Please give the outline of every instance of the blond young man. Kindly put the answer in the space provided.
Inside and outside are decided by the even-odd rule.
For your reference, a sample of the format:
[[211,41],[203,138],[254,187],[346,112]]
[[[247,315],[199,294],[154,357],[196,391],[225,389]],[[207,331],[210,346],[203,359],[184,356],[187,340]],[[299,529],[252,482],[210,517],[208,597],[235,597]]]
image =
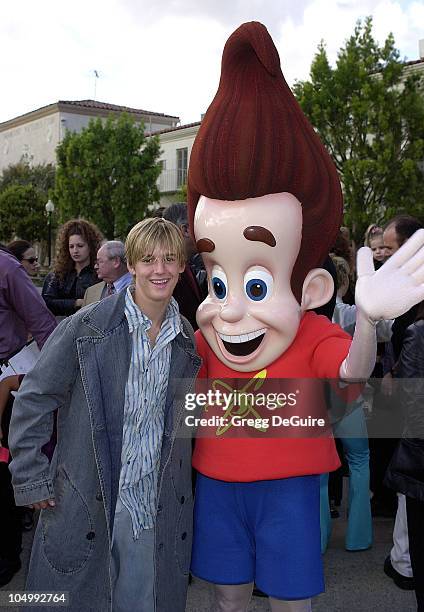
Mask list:
[[[17,503],[42,510],[34,542],[26,589],[69,592],[69,611],[132,610],[143,612],[184,612],[190,560],[192,504],[191,483],[191,442],[176,435],[183,416],[182,389],[189,391],[201,363],[194,350],[191,327],[180,316],[172,293],[184,264],[184,244],[180,232],[172,223],[158,218],[141,221],[131,230],[126,241],[127,262],[135,283],[125,291],[92,305],[63,322],[47,343],[34,370],[27,375],[16,402],[10,437],[13,459],[11,466]],[[53,414],[58,408],[58,443],[51,466],[40,450],[50,436]]]

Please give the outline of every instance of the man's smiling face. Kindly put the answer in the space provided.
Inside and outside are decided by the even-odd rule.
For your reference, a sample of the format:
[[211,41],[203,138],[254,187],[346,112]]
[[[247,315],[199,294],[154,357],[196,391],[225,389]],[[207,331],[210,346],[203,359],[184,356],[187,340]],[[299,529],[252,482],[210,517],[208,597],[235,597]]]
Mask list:
[[135,278],[135,282],[136,292],[139,303],[145,307],[154,304],[158,306],[162,304],[167,304],[171,298],[180,274],[184,269],[184,265],[179,262],[176,254],[168,251],[160,247],[156,247],[152,254],[147,254],[137,261],[133,267],[128,264],[128,269]]
[[300,249],[302,222],[302,212],[300,202],[289,192],[230,202],[210,199],[203,196],[199,199],[195,215],[194,228],[198,249],[202,254],[208,274],[209,295],[199,308],[197,318],[200,329],[211,348],[222,362],[236,371],[253,371],[267,366],[287,350],[296,336],[301,316],[301,309],[291,290],[290,281],[293,267]]

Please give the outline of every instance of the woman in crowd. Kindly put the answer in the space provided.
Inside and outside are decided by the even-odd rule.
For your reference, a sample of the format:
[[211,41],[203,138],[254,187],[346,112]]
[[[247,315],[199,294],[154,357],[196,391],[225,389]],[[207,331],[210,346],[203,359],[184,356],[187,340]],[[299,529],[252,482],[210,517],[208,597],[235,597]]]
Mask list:
[[349,273],[349,285],[343,299],[344,303],[352,305],[355,303],[356,261],[356,248],[353,242],[350,238],[350,233],[347,227],[341,227],[338,234],[334,245],[329,255],[334,258],[334,256],[343,258],[348,264],[350,272]]
[[33,246],[28,241],[24,240],[14,240],[7,245],[7,249],[15,256],[22,265],[28,274],[28,275],[33,276],[37,273],[39,266],[38,262],[38,258],[35,253]]
[[46,276],[42,292],[43,298],[54,315],[70,315],[74,313],[81,307],[86,289],[96,283],[98,279],[94,268],[97,252],[104,238],[96,226],[82,219],[73,219],[63,225],[58,234],[56,250],[56,260],[53,272]]
[[[372,544],[372,523],[369,492],[369,456],[368,437],[363,408],[363,401],[361,396],[350,408],[347,415],[334,423],[333,428],[334,433],[341,441],[349,469],[349,478],[348,521],[345,543],[346,550],[353,551],[367,550]],[[343,303],[343,298],[348,289],[350,270],[347,261],[341,257],[333,256],[332,259],[335,267],[337,280],[337,297],[332,321],[339,324],[344,330],[353,335],[356,318],[356,306]],[[325,553],[331,534],[331,517],[327,490],[328,474],[321,475],[321,550]],[[331,401],[331,407],[334,414],[342,411],[337,397],[333,395]]]
[[387,471],[385,484],[406,496],[406,507],[410,556],[417,601],[417,612],[424,612],[424,401],[424,301],[419,306],[415,322],[407,328],[398,367],[399,376],[402,380],[402,388],[406,411],[406,424],[404,432]]
[[[364,402],[362,395],[350,408],[347,415],[333,425],[334,434],[341,441],[349,469],[349,480],[348,523],[345,546],[347,550],[352,551],[364,550],[370,547],[372,543],[372,523],[369,491],[370,487],[370,469],[369,462],[370,458],[367,427],[365,421],[363,406]],[[352,336],[354,332],[356,321],[356,306],[344,303],[343,299],[348,289],[350,280],[350,269],[346,260],[342,257],[332,256],[337,276],[337,296],[332,320]],[[321,520],[321,535],[322,551],[325,551],[331,532],[330,512],[325,488],[326,480],[322,477]],[[380,320],[376,326],[377,342],[383,342],[390,341],[393,320]],[[332,408],[337,410],[337,400],[334,396]]]

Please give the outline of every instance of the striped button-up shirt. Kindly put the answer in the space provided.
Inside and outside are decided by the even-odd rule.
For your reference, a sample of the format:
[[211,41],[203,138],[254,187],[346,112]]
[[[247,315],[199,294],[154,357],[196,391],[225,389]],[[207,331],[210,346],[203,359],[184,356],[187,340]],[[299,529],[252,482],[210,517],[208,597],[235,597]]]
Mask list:
[[171,342],[182,329],[177,302],[172,298],[168,307],[153,349],[146,331],[151,327],[151,320],[135,305],[130,286],[126,292],[125,312],[132,341],[131,359],[125,393],[123,432],[119,494],[122,503],[128,510],[131,516],[134,540],[138,538],[142,529],[152,528],[155,522],[159,465],[164,427],[164,413],[171,356]]

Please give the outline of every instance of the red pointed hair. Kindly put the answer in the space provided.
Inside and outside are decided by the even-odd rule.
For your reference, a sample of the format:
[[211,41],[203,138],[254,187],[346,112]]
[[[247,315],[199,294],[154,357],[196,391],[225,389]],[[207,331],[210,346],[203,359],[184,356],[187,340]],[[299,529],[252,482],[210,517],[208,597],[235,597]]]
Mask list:
[[339,179],[333,162],[295,99],[282,74],[278,52],[266,28],[258,22],[249,22],[242,25],[230,36],[223,51],[221,76],[218,90],[204,117],[191,152],[188,180],[188,201],[189,221],[192,229],[195,210],[200,195],[215,199],[232,201],[256,197],[273,193],[290,192],[302,203],[303,225],[301,249],[292,274],[292,288],[296,298],[300,299],[303,281],[309,270],[322,264],[334,241],[341,223],[343,202]]

